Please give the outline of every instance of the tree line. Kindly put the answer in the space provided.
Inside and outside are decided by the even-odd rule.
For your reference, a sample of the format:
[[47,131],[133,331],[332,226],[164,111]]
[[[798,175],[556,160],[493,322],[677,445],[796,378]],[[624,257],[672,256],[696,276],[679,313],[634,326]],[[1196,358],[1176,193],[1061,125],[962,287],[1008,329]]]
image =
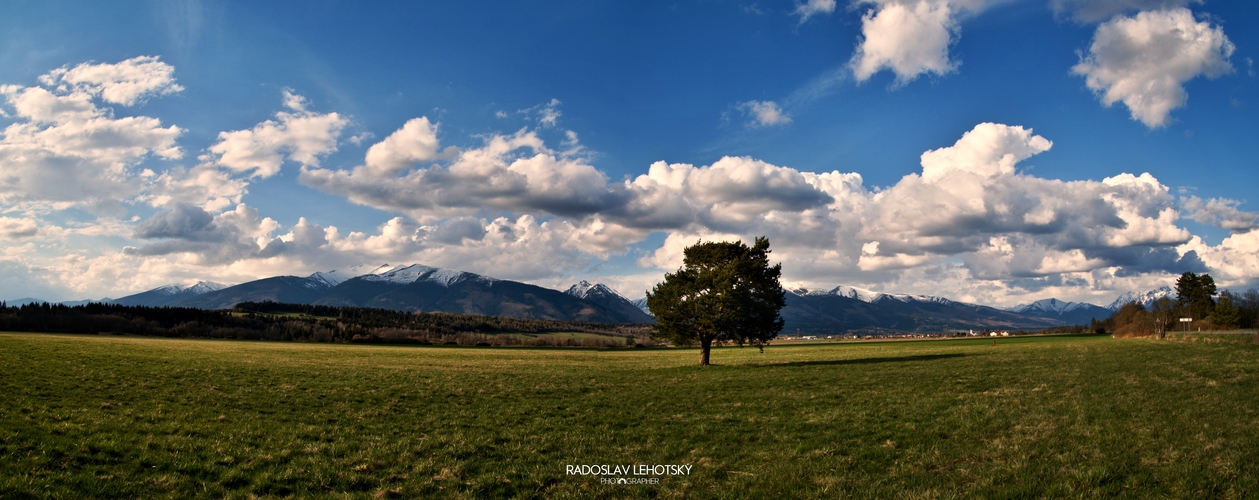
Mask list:
[[[1140,302],[1130,302],[1122,306],[1109,318],[1103,321],[1094,320],[1091,328],[1099,332],[1108,331],[1120,336],[1163,336],[1167,333],[1179,331],[1208,331],[1257,328],[1259,324],[1259,292],[1252,288],[1243,293],[1237,293],[1226,290],[1219,291],[1210,275],[1185,272],[1176,281],[1176,298],[1162,297],[1152,302],[1148,307]],[[1191,320],[1182,322],[1182,317]]]
[[373,308],[324,306],[265,302],[248,302],[237,304],[232,310],[207,310],[191,308],[134,306],[100,303],[72,306],[44,303],[10,306],[0,301],[0,330],[60,333],[111,334],[190,338],[235,339],[319,342],[360,342],[517,345],[526,342],[518,337],[495,338],[504,333],[540,334],[566,332],[588,333],[627,339],[616,345],[634,345],[634,339],[646,339],[650,327],[646,324],[561,321],[443,313],[413,313]]

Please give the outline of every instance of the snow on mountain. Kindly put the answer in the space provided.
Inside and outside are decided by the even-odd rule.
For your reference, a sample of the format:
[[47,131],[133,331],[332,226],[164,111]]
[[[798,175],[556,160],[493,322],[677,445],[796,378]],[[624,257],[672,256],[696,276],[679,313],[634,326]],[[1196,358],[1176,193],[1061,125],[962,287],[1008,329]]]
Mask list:
[[1051,298],[1003,309],[1006,311],[1022,315],[1052,319],[1062,324],[1073,324],[1082,325],[1089,324],[1096,319],[1105,319],[1114,312],[1106,308],[1092,304],[1080,302],[1068,302],[1059,300],[1055,298]]
[[1007,311],[1019,313],[1032,313],[1036,312],[1053,313],[1059,315],[1083,308],[1092,307],[1098,307],[1091,304],[1079,302],[1065,302],[1052,297],[1048,299],[1044,299],[1027,304],[1023,304],[1003,309]]
[[184,290],[185,286],[178,284],[170,284],[155,288],[149,291],[150,292],[157,295],[168,296],[178,294]]
[[1157,289],[1141,292],[1129,292],[1119,296],[1116,300],[1109,305],[1107,309],[1117,310],[1125,304],[1131,302],[1138,302],[1147,307],[1156,300],[1163,297],[1168,297],[1175,300],[1176,296],[1176,291],[1169,286],[1164,286]]
[[179,294],[184,295],[198,295],[204,293],[220,290],[229,286],[220,283],[207,281],[199,281],[193,285],[175,284],[171,284],[152,289],[146,292],[161,296],[171,296]]
[[871,303],[888,296],[887,294],[866,289],[840,285],[824,294],[836,295],[859,300],[864,302]]
[[355,277],[371,274],[382,274],[393,269],[390,265],[386,264],[379,265],[373,264],[359,264],[325,272],[316,272],[307,277],[313,282],[331,288],[345,281]]
[[198,295],[223,289],[229,286],[221,283],[206,281],[200,281],[195,284],[185,288],[181,291],[191,294]]
[[583,280],[567,289],[564,294],[575,297],[599,306],[618,318],[622,321],[639,322],[651,322],[653,317],[638,304],[628,299],[612,288],[601,283],[592,284],[587,281]]
[[405,285],[422,281],[433,282],[448,287],[464,280],[475,279],[491,283],[498,280],[472,273],[425,266],[418,264],[395,268],[383,272],[367,274],[362,277],[364,280],[386,282]]
[[935,296],[906,294],[896,294],[877,292],[866,289],[842,285],[828,290],[813,290],[803,287],[798,287],[788,291],[799,296],[823,296],[834,295],[858,300],[869,303],[873,303],[885,299],[896,300],[902,302],[923,302],[952,303],[949,299]]
[[115,299],[111,302],[122,305],[158,307],[172,304],[179,301],[209,294],[230,288],[229,285],[208,281],[200,281],[190,285],[184,284],[170,284],[139,293]]
[[643,298],[631,301],[630,302],[641,310],[651,316],[650,310],[647,305],[647,300],[645,297]]
[[592,284],[585,280],[582,280],[565,291],[566,294],[585,299],[595,296],[601,295],[605,296],[618,297],[632,303],[617,291],[601,283],[596,284]]
[[585,298],[586,294],[595,286],[585,280],[583,280],[578,283],[573,285],[564,292],[567,294],[581,298]]

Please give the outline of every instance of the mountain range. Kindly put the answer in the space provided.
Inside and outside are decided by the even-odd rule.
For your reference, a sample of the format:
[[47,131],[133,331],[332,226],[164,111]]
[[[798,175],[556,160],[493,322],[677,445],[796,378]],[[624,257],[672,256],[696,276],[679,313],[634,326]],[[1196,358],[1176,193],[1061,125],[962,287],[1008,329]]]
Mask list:
[[1089,325],[1092,319],[1103,320],[1109,317],[1115,310],[1081,302],[1066,302],[1051,298],[1004,309],[1007,311],[1025,315],[1041,317],[1055,321],[1059,324],[1076,325]]
[[1036,316],[1004,311],[990,307],[953,301],[945,298],[925,295],[891,294],[846,286],[839,286],[831,289],[813,290],[798,287],[790,290],[786,296],[786,305],[781,312],[785,324],[784,333],[814,334],[853,331],[923,331],[1013,329],[1038,329],[1056,325],[1055,321]]
[[205,281],[201,281],[187,286],[176,284],[167,285],[137,294],[128,296],[113,300],[110,302],[122,305],[140,305],[156,307],[165,306],[185,298],[193,297],[220,290],[228,286],[218,283]]
[[[582,281],[562,292],[524,283],[417,264],[405,266],[364,264],[336,270],[319,272],[306,276],[275,276],[231,286],[205,281],[190,285],[169,285],[121,298],[103,301],[126,305],[189,307],[207,309],[232,308],[236,303],[269,301],[340,306],[372,307],[413,312],[444,312],[542,319],[609,322],[652,322],[645,299],[629,300],[607,285]],[[1104,319],[1123,304],[1135,300],[1146,304],[1174,292],[1170,287],[1121,295],[1108,309],[1091,304],[1047,299],[1003,309],[955,301],[937,296],[886,293],[848,286],[821,289],[794,287],[787,290],[786,305],[781,312],[787,333],[832,333],[867,330],[916,331],[1007,329],[1036,329],[1067,324],[1088,324],[1092,318]],[[21,299],[9,302],[12,306],[39,300]]]
[[414,312],[442,312],[540,319],[609,322],[646,322],[652,319],[606,285],[589,285],[566,293],[515,281],[501,280],[472,273],[417,265],[405,266],[363,265],[304,276],[276,276],[230,286],[204,282],[188,287],[171,285],[118,299],[111,302],[128,305],[186,307],[206,309],[225,309],[241,302],[276,302],[344,306],[371,307]]

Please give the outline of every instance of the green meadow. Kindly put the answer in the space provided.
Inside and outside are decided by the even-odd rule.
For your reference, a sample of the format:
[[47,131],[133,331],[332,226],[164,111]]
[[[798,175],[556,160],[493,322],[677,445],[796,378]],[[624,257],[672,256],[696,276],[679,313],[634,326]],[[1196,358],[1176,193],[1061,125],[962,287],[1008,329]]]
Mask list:
[[[348,498],[495,497],[946,498],[1114,497],[1235,498],[1259,496],[1259,347],[1243,336],[1146,340],[1091,336],[839,344],[715,349],[711,367],[697,368],[697,349],[572,349],[351,345],[0,333],[0,498],[234,498],[290,496]],[[567,465],[690,464],[689,475],[655,476],[657,484],[604,484],[599,476],[566,475]]]

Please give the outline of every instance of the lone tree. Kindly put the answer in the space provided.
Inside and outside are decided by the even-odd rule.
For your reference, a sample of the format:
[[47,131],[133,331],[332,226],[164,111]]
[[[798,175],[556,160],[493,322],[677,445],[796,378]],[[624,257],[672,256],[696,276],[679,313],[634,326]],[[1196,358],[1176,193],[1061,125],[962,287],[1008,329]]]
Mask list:
[[652,338],[665,339],[679,345],[699,344],[701,350],[700,366],[709,365],[711,345],[731,342],[741,346],[749,344],[762,348],[782,330],[783,322],[778,312],[785,304],[784,292],[779,282],[781,264],[769,265],[769,240],[760,236],[750,248],[742,242],[701,242],[685,249],[684,266],[674,273],[666,274],[664,281],[647,294],[647,305],[657,321],[652,330]]

